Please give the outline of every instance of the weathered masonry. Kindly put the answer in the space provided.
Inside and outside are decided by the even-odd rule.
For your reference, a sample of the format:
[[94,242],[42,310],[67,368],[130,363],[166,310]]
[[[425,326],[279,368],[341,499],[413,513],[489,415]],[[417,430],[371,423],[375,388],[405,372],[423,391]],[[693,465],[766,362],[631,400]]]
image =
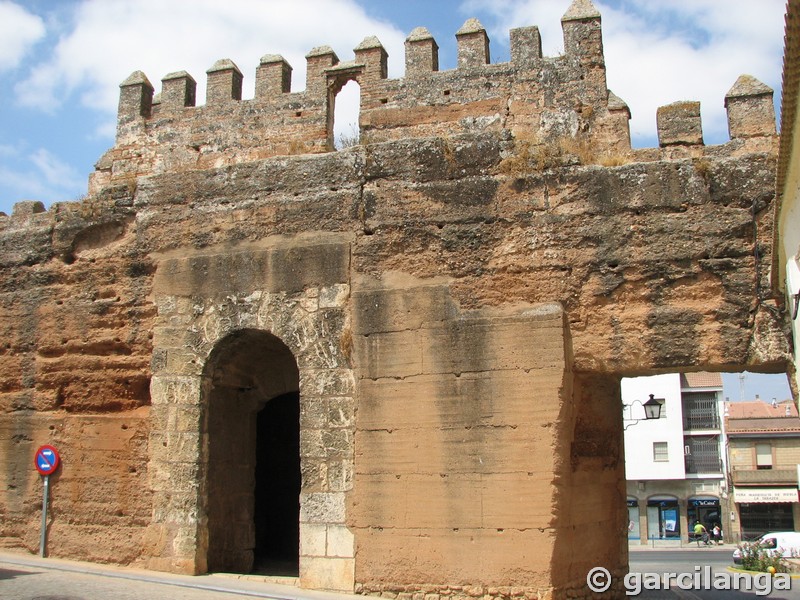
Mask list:
[[[52,206],[21,202],[0,224],[0,477],[0,547],[37,551],[38,479],[31,465],[34,448],[45,441],[60,447],[64,465],[54,483],[50,554],[192,574],[213,570],[297,573],[302,587],[417,598],[587,597],[586,573],[593,565],[624,573],[627,555],[619,381],[624,376],[683,369],[785,371],[789,357],[782,304],[769,296],[776,134],[771,89],[746,75],[726,95],[731,141],[718,146],[704,146],[698,102],[679,102],[658,110],[659,148],[631,150],[627,105],[606,88],[600,16],[588,0],[576,0],[563,19],[565,55],[544,58],[535,26],[511,31],[511,62],[490,64],[488,37],[479,22],[470,19],[458,33],[458,68],[439,72],[436,41],[421,27],[407,38],[405,77],[387,79],[387,54],[377,39],[367,38],[344,63],[326,46],[310,51],[305,92],[290,92],[290,67],[280,56],[265,55],[256,74],[256,98],[241,100],[242,75],[231,61],[218,61],[209,71],[206,104],[196,107],[194,79],[185,71],[165,76],[159,97],[144,74],[136,72],[121,85],[117,142],[99,161],[86,199]],[[331,123],[335,95],[349,79],[361,84],[361,145],[332,152]]]

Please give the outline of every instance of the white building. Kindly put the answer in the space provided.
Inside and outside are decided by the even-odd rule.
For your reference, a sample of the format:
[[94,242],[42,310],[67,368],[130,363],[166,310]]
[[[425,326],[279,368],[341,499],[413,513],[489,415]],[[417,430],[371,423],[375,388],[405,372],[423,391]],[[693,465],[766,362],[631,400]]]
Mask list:
[[[724,528],[722,515],[727,514],[727,497],[723,423],[722,379],[719,373],[687,373],[623,379],[622,390],[628,509],[629,515],[629,539],[639,540],[644,544],[658,540],[689,541],[695,521],[699,520],[710,530],[717,522]],[[646,420],[643,404],[652,396],[661,402],[661,414],[658,420]]]

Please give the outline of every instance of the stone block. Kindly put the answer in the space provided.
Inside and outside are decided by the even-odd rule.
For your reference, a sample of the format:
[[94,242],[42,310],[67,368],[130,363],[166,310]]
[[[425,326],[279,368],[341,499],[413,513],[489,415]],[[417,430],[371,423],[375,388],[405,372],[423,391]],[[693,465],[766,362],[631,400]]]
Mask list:
[[424,27],[417,27],[411,31],[405,42],[405,76],[408,78],[429,74],[439,70],[438,53],[439,47],[435,40],[428,30]]
[[561,392],[566,375],[563,368],[549,370],[509,371],[451,374],[424,375],[400,381],[389,379],[362,382],[356,423],[358,431],[412,428],[434,428],[443,425],[453,428],[462,428],[482,423],[498,427],[513,427],[522,422],[551,423],[557,421],[561,408]]
[[511,55],[511,59],[516,67],[532,69],[542,58],[542,52],[541,37],[538,27],[533,26],[511,29],[510,33]]
[[185,71],[180,71],[166,75],[162,80],[161,105],[163,111],[178,110],[187,107],[194,107],[196,100],[196,83],[193,77]]
[[304,396],[301,388],[300,423],[301,429],[322,429],[327,425],[328,419],[328,400],[325,398]]
[[200,440],[201,434],[194,432],[163,432],[151,431],[148,442],[150,450],[151,456],[155,459],[181,463],[194,463],[200,461]]
[[347,282],[349,278],[350,248],[348,243],[329,243],[300,240],[296,242],[283,241],[271,248],[254,248],[248,251],[229,252],[214,254],[199,254],[182,258],[172,258],[160,262],[153,285],[159,294],[212,297],[216,296],[245,295],[257,290],[272,292],[298,292],[310,287],[326,287]]
[[301,503],[300,518],[301,523],[325,523],[329,524],[344,523],[345,515],[345,494],[337,492],[321,492],[317,493],[300,494],[300,499]]
[[304,458],[327,458],[327,451],[324,439],[324,430],[320,429],[301,429],[300,436],[300,455]]
[[355,559],[351,558],[307,557],[302,557],[300,563],[300,586],[303,588],[352,593],[354,588],[355,574]]
[[327,474],[327,483],[329,491],[336,492],[347,492],[353,489],[354,471],[354,465],[353,460],[346,459],[344,460],[332,461],[328,463]]
[[565,362],[563,313],[559,307],[550,306],[529,317],[495,317],[459,319],[445,323],[439,327],[432,327],[421,331],[422,373],[457,373],[519,369],[523,370],[561,368]]
[[200,427],[202,415],[202,411],[200,407],[196,405],[157,405],[151,412],[151,420],[153,431],[196,432]]
[[352,370],[348,369],[304,369],[300,373],[300,388],[301,398],[309,397],[332,396],[347,396],[353,394],[355,387],[355,382]]
[[703,145],[702,125],[699,102],[683,101],[657,108],[657,128],[660,147],[678,145]]
[[725,96],[725,104],[728,120],[729,132],[731,139],[776,135],[776,123],[772,89],[755,78],[748,75],[741,75]]
[[463,68],[478,67],[486,65],[490,63],[489,44],[489,39],[486,31],[477,19],[471,18],[466,21],[456,33],[458,54],[458,67]]
[[354,534],[344,525],[327,525],[327,538],[326,555],[330,557],[350,558],[354,558]]
[[190,528],[196,526],[197,522],[198,500],[197,491],[191,492],[156,492],[153,496],[153,510],[152,517],[153,523],[161,523],[172,531],[181,526]]
[[167,375],[154,375],[151,380],[150,389],[151,401],[154,406],[161,404],[194,405],[199,407],[200,401],[200,383],[199,378],[194,377]]
[[266,55],[261,57],[259,65],[256,71],[255,97],[259,99],[267,99],[272,100],[280,94],[289,93],[291,90],[291,78],[292,68],[286,60],[280,55]]
[[229,59],[220,59],[214,63],[212,67],[207,70],[207,83],[206,102],[207,106],[223,105],[232,101],[240,101],[242,97],[242,87],[243,77],[241,72],[237,66]]
[[322,439],[326,458],[350,458],[353,454],[353,432],[348,429],[327,429],[322,431]]
[[[413,571],[414,581],[469,582],[484,582],[489,585],[506,583],[513,579],[533,588],[545,589],[550,587],[551,563],[556,536],[552,529],[546,526],[542,529],[497,531],[488,529],[472,529],[466,527],[430,530],[426,536],[420,536],[418,530],[406,529],[373,528],[359,531],[356,540],[360,583],[368,585],[374,582],[395,581]],[[461,592],[459,584],[451,584],[440,590],[441,598],[449,597]],[[437,556],[449,556],[448,562],[426,559]],[[391,556],[393,561],[386,561],[385,556]]]
[[319,308],[344,308],[350,296],[350,285],[345,283],[340,284],[335,284],[331,286],[321,288],[319,295]]
[[321,458],[301,456],[301,492],[306,493],[310,493],[328,491],[327,482],[327,465]]
[[348,428],[354,426],[355,416],[355,402],[353,398],[349,397],[333,397],[328,399],[327,404],[327,424],[333,428]]
[[438,323],[455,317],[457,313],[456,306],[451,297],[447,285],[403,285],[398,281],[398,287],[383,289],[357,289],[353,291],[354,311],[353,330],[355,334],[371,334],[420,328],[425,324]]
[[385,377],[406,377],[420,374],[423,370],[423,357],[419,331],[400,331],[392,333],[380,333],[367,336],[359,336],[354,339],[354,343],[357,368],[362,377],[375,379]]
[[327,525],[314,523],[304,523],[300,525],[300,553],[301,557],[306,557],[313,556],[322,557],[326,555]]

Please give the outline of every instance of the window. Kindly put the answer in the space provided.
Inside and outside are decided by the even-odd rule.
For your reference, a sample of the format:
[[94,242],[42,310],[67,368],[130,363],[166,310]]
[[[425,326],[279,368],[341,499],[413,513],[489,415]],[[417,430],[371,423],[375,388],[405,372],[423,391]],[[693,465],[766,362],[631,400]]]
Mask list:
[[720,425],[717,410],[717,395],[713,392],[682,392],[683,418],[683,422],[684,430],[707,429],[717,429]]
[[719,437],[715,435],[711,436],[687,436],[684,438],[685,446],[685,465],[686,473],[696,474],[699,473],[712,473],[717,474],[722,473],[722,465],[720,457],[719,444]]
[[664,462],[668,461],[668,442],[653,442],[653,460],[656,462]]
[[772,449],[770,443],[758,443],[756,446],[756,465],[757,469],[772,469]]

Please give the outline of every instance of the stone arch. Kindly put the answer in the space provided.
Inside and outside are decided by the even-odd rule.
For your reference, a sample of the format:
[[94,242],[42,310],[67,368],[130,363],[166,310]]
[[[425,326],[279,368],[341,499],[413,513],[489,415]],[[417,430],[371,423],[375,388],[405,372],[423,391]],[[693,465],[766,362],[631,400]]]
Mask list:
[[208,540],[207,564],[209,571],[227,571],[247,573],[255,569],[277,574],[298,574],[300,468],[299,437],[299,371],[293,354],[279,338],[267,332],[254,329],[242,329],[229,334],[216,344],[204,366],[201,381],[201,393],[204,416],[202,430],[207,439],[203,461],[205,477],[201,509],[205,514]]
[[[148,569],[197,574],[208,572],[209,525],[206,509],[206,467],[210,445],[205,404],[214,368],[225,355],[242,357],[234,362],[246,367],[230,370],[224,380],[237,391],[250,386],[268,395],[299,390],[300,452],[301,463],[299,581],[301,587],[353,591],[354,582],[354,539],[347,525],[346,498],[353,485],[354,433],[354,377],[349,356],[348,284],[349,244],[337,236],[319,236],[277,240],[274,246],[249,250],[247,262],[228,252],[170,259],[159,265],[154,295],[157,311],[154,327],[151,390],[151,429],[148,452],[153,511],[143,550]],[[283,362],[286,373],[290,355],[296,363],[296,378],[276,385],[250,375],[244,348],[253,343],[261,347],[261,354]],[[189,273],[181,284],[159,274]],[[305,268],[291,278],[299,261]]]

